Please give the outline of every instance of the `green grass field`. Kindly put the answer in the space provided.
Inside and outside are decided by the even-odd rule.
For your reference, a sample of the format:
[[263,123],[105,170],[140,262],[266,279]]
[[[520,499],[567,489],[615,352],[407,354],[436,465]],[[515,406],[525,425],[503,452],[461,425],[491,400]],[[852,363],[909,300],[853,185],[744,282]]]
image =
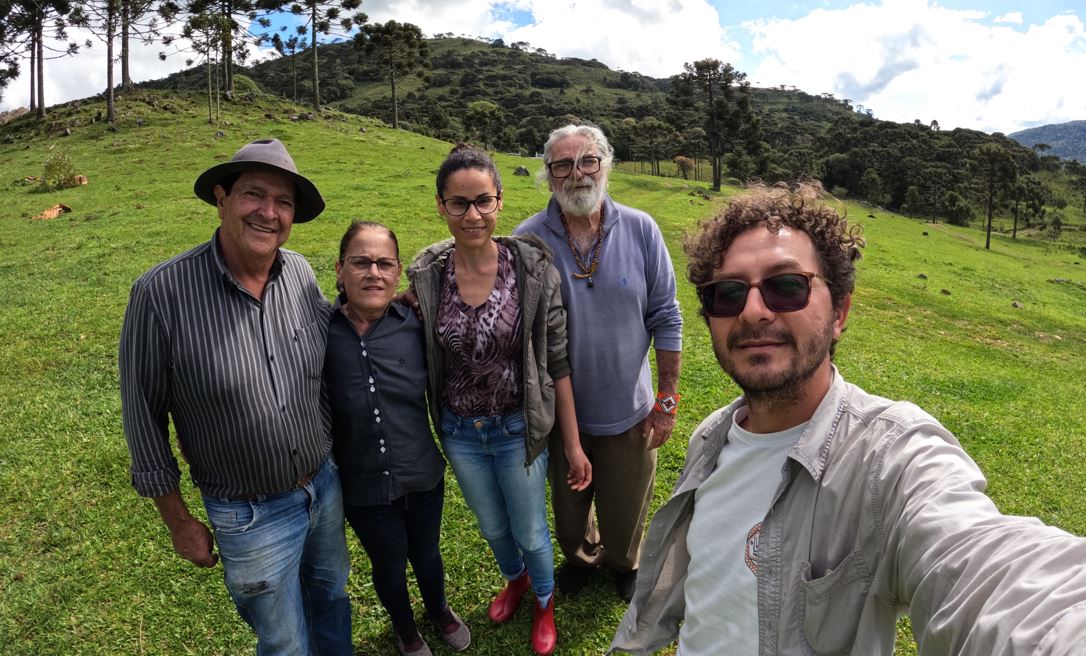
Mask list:
[[[217,223],[214,211],[191,194],[197,174],[255,137],[280,137],[330,203],[318,220],[296,227],[288,246],[309,258],[328,297],[333,296],[333,263],[339,238],[353,217],[386,222],[398,232],[405,258],[447,233],[433,206],[433,176],[450,145],[333,112],[313,121],[291,122],[291,108],[270,100],[227,107],[225,125],[209,126],[201,97],[143,93],[120,98],[118,132],[88,121],[101,106],[91,103],[56,107],[46,127],[22,119],[1,129],[16,142],[0,145],[0,294],[0,428],[0,643],[5,654],[251,654],[253,639],[232,608],[218,570],[197,569],[176,557],[151,502],[138,498],[128,482],[128,459],[120,423],[116,362],[117,338],[130,284],[148,267],[209,238]],[[864,224],[869,243],[860,271],[849,328],[837,353],[845,377],[877,394],[915,401],[951,428],[989,476],[991,494],[1005,512],[1034,515],[1077,534],[1086,534],[1086,512],[1079,493],[1086,485],[1086,266],[1072,250],[993,237],[993,250],[985,252],[980,231],[933,225],[849,205],[849,217]],[[473,655],[528,653],[529,614],[526,605],[510,625],[490,627],[485,609],[502,582],[450,475],[443,537],[450,601],[473,629]],[[661,451],[656,503],[662,503],[681,468],[686,439],[700,419],[738,393],[716,364],[688,282],[679,287],[686,320],[681,413],[675,436]],[[706,200],[681,181],[619,173],[611,180],[613,196],[648,211],[659,220],[682,279],[681,235],[723,199]],[[623,610],[604,577],[583,594],[558,601],[559,654],[603,653]],[[351,542],[355,563],[349,590],[355,607],[355,645],[359,654],[394,654],[386,619],[369,584],[369,566],[358,544]],[[548,200],[532,179],[511,175],[518,163],[536,171],[538,161],[498,156],[507,194],[499,231],[506,233]],[[44,193],[24,183],[54,152],[66,152],[90,182],[84,187]],[[51,221],[30,218],[58,202],[73,210]],[[447,653],[434,634],[427,634],[436,653]],[[186,481],[185,495],[196,507],[196,493]],[[898,654],[915,653],[907,639]],[[56,136],[74,124],[72,137]]]

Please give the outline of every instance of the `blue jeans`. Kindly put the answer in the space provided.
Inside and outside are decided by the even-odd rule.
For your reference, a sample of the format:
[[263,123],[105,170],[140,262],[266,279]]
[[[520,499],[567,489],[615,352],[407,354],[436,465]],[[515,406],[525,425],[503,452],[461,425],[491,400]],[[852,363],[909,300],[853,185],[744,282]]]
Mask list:
[[526,425],[523,411],[518,411],[502,416],[463,418],[443,407],[441,417],[444,452],[453,469],[466,502],[477,518],[481,532],[491,548],[501,572],[508,581],[514,579],[527,569],[535,595],[542,600],[554,590],[554,562],[546,511],[547,452],[543,453],[525,468],[525,437]]
[[345,539],[342,495],[336,467],[329,457],[307,484],[300,488],[272,495],[261,495],[247,502],[203,496],[209,522],[213,528],[223,567],[225,583],[242,618],[257,633],[257,655],[352,655],[351,608],[345,589],[349,573],[349,557]]
[[431,618],[438,618],[446,605],[444,570],[439,547],[440,530],[445,483],[441,479],[432,490],[408,493],[392,501],[390,505],[344,506],[346,518],[370,558],[375,592],[391,618],[393,626],[402,638],[412,637],[418,633],[407,587],[406,568],[410,559],[424,604]]

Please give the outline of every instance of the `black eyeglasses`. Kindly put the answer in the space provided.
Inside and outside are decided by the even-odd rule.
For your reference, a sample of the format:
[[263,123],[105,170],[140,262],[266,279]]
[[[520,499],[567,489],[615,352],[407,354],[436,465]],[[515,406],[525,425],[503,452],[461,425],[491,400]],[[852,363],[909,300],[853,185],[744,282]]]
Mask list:
[[576,161],[569,159],[565,159],[552,162],[546,165],[551,177],[559,179],[568,177],[573,173],[574,164],[580,172],[585,175],[593,174],[601,170],[602,159],[597,156],[585,156]]
[[385,275],[391,275],[396,273],[399,265],[399,261],[391,258],[382,258],[374,259],[364,256],[348,256],[343,260],[355,273],[368,273],[375,264],[380,274]]
[[490,214],[497,210],[500,198],[499,196],[479,196],[474,200],[470,200],[459,198],[443,199],[441,202],[447,214],[451,216],[458,217],[466,214],[471,206],[474,206],[479,213],[483,215]]
[[811,291],[811,280],[815,277],[825,279],[820,273],[798,272],[774,275],[754,284],[735,279],[714,280],[697,286],[697,290],[699,298],[705,311],[710,317],[722,318],[738,316],[744,311],[750,288],[758,288],[765,306],[774,313],[795,312],[803,309],[808,305]]

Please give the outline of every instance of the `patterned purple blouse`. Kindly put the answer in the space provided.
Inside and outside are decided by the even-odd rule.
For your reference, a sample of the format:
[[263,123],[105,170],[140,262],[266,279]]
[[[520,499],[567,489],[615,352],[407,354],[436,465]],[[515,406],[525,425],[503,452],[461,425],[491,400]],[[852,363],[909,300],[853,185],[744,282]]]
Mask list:
[[522,321],[513,255],[505,246],[498,244],[498,269],[494,288],[485,302],[477,307],[470,306],[461,299],[456,279],[454,251],[450,252],[444,274],[437,320],[437,338],[446,352],[446,377],[441,402],[459,417],[499,416],[520,409],[523,404],[522,371]]

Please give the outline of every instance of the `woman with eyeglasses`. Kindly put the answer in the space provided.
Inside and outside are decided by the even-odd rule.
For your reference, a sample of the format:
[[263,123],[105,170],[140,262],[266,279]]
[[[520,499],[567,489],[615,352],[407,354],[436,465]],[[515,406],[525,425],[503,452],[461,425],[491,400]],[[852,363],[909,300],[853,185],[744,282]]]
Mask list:
[[470,630],[447,605],[443,564],[439,548],[440,525],[443,507],[445,464],[430,430],[426,395],[427,379],[423,326],[409,306],[391,302],[402,272],[395,232],[380,224],[355,220],[342,237],[335,267],[339,296],[329,321],[324,373],[332,415],[333,454],[340,471],[345,516],[371,560],[374,590],[391,619],[396,646],[400,655],[427,656],[431,653],[416,624],[407,589],[406,564],[410,560],[428,616],[448,646],[459,653],[470,645]]
[[570,466],[569,486],[582,490],[591,483],[591,467],[580,446],[566,351],[565,314],[560,297],[560,279],[550,253],[536,237],[493,237],[502,202],[501,177],[488,154],[472,146],[460,143],[446,158],[437,172],[436,209],[446,222],[453,239],[429,246],[417,256],[407,272],[424,318],[431,395],[440,400],[440,414],[434,422],[441,427],[442,445],[466,499],[507,583],[489,606],[488,617],[497,624],[509,620],[529,587],[534,596],[531,646],[537,654],[552,654],[558,641],[554,620],[554,562],[546,511],[547,442],[550,430],[557,420]]

